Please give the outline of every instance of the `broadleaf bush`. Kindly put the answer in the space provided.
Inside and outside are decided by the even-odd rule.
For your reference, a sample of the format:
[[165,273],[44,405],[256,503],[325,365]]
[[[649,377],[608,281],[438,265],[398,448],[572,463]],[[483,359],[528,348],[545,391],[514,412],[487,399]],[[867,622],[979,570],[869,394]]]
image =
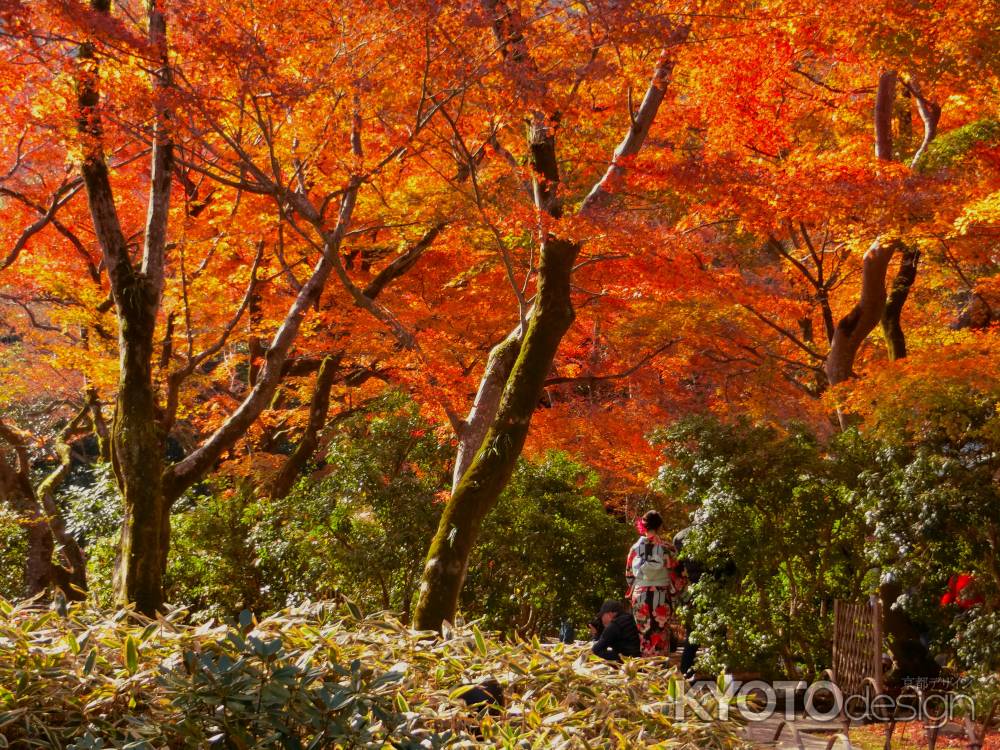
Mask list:
[[[474,627],[450,630],[447,637],[411,630],[389,615],[354,618],[358,608],[324,602],[286,610],[258,622],[245,613],[236,624],[185,624],[183,609],[151,621],[125,609],[111,615],[74,604],[65,618],[40,608],[0,604],[0,745],[80,750],[102,748],[426,748],[490,746],[508,748],[646,747],[709,750],[744,748],[739,725],[732,721],[673,720],[670,699],[673,672],[660,663],[634,659],[622,667],[598,661],[584,646],[501,640]],[[455,697],[456,688],[491,676],[505,685],[507,705],[500,713],[480,717]]]

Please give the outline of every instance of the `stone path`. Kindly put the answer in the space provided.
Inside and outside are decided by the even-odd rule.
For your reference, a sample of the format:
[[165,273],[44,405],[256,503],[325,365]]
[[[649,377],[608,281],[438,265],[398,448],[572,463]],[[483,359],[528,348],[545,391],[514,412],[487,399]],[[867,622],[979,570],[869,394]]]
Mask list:
[[[776,741],[775,737],[784,719],[782,714],[757,722],[751,722],[746,726],[744,734],[757,748],[775,748],[781,750],[859,750],[859,746],[850,742],[844,735],[842,724],[836,720],[821,722],[801,716],[796,717],[783,728]],[[943,744],[942,739],[947,738],[965,740],[966,735],[964,726],[954,720],[939,729],[939,748]],[[893,746],[898,747],[898,740],[902,732],[907,732],[912,740],[914,731],[918,731],[922,734],[923,728],[909,729],[910,724],[898,724],[893,740]],[[879,725],[878,739],[880,748],[884,739],[885,725]]]
[[844,736],[842,724],[836,720],[823,722],[798,716],[786,723],[782,713],[760,721],[749,722],[745,730],[745,736],[759,748],[777,748],[784,750],[857,750],[857,746],[851,744],[848,738]]

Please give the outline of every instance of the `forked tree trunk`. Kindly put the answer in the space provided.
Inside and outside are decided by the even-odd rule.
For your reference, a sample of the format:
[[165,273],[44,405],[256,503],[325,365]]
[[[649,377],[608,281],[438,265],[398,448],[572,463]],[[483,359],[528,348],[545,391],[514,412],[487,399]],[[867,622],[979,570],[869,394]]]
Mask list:
[[535,309],[529,320],[523,343],[507,382],[496,416],[471,464],[445,508],[427,558],[414,619],[417,629],[439,630],[442,622],[454,618],[470,555],[484,518],[496,502],[510,478],[527,436],[531,419],[561,340],[574,318],[570,293],[570,279],[579,244],[551,238],[543,247],[539,269],[539,288]]
[[[427,557],[414,616],[416,628],[439,631],[443,622],[454,619],[471,552],[483,521],[506,487],[523,447],[534,412],[561,341],[573,320],[571,281],[574,263],[581,249],[580,244],[552,236],[543,229],[548,219],[561,217],[558,162],[550,120],[541,113],[532,112],[527,141],[534,174],[534,202],[543,227],[538,275],[538,292],[521,337],[520,325],[491,355],[487,374],[477,396],[472,417],[479,415],[488,428],[478,446],[470,437],[462,451],[475,453],[465,472],[459,461],[454,475],[460,478],[443,513]],[[640,106],[604,173],[584,200],[578,213],[584,217],[607,208],[614,192],[621,185],[628,160],[638,155],[662,102],[673,71],[674,47],[686,41],[690,27],[677,27],[667,38]],[[524,25],[515,10],[501,0],[483,0],[484,8],[491,16],[501,54],[515,81],[529,100],[545,87],[522,32]],[[507,358],[517,353],[503,388],[495,415],[487,420]]]
[[885,282],[888,268],[893,255],[900,243],[896,240],[885,242],[877,238],[863,256],[861,294],[859,300],[848,314],[837,323],[825,364],[825,369],[831,386],[847,381],[852,375],[854,362],[860,346],[879,323],[886,308],[886,296]]
[[[139,611],[152,615],[163,606],[162,571],[165,513],[162,487],[163,441],[159,429],[152,372],[155,330],[164,278],[167,224],[173,157],[165,110],[157,103],[154,127],[150,194],[141,269],[132,262],[119,221],[102,141],[102,125],[99,109],[99,69],[93,44],[87,41],[79,47],[77,89],[82,153],[81,170],[96,235],[103,253],[117,315],[119,331],[119,379],[116,405],[111,428],[111,458],[124,502],[123,528],[114,574],[116,603],[134,603]],[[154,94],[169,83],[164,18],[155,0],[149,0],[149,37],[163,67],[152,75]],[[91,0],[92,9],[103,16],[110,13],[110,0]]]
[[[134,602],[140,611],[151,616],[163,603],[162,579],[169,546],[169,516],[171,504],[212,469],[223,454],[241,438],[269,404],[283,376],[284,366],[307,311],[317,305],[331,272],[340,264],[339,254],[362,181],[354,175],[342,193],[336,226],[329,230],[303,193],[289,196],[249,159],[244,167],[272,191],[294,201],[297,209],[318,229],[324,246],[308,280],[301,287],[267,348],[251,390],[235,410],[198,448],[176,464],[166,467],[152,378],[153,338],[163,285],[173,152],[169,113],[162,90],[172,84],[161,0],[148,0],[149,38],[161,66],[151,74],[154,97],[154,131],[150,193],[141,270],[133,265],[119,222],[106,164],[99,110],[99,68],[93,42],[84,42],[78,49],[77,87],[83,177],[96,233],[110,282],[119,325],[120,375],[116,409],[110,433],[112,460],[126,508],[119,563],[116,567],[116,597],[120,603]],[[100,17],[110,14],[110,0],[90,0],[91,7]],[[216,347],[224,345],[225,334]],[[356,130],[352,142],[360,138]]]
[[[882,318],[886,303],[885,281],[889,264],[894,253],[901,243],[897,240],[886,240],[880,237],[875,240],[864,255],[862,269],[861,292],[859,300],[849,313],[839,321],[834,331],[824,369],[832,386],[846,381],[852,376],[854,362],[860,346]],[[889,70],[880,74],[874,108],[875,154],[879,162],[891,162],[893,154],[892,121],[897,81],[897,71]],[[845,415],[839,414],[842,428],[847,426]]]
[[[883,326],[890,360],[906,357],[906,343],[901,321],[903,307],[916,277],[918,256],[917,249],[907,247],[898,239],[877,238],[863,258],[861,294],[858,303],[836,326],[825,365],[831,386],[844,382],[852,376],[854,362],[859,348],[867,336],[880,321]],[[937,667],[919,638],[916,627],[905,611],[894,607],[900,593],[899,585],[888,581],[879,587],[882,601],[882,627],[892,656],[900,676],[926,676],[936,674]],[[893,152],[891,124],[897,79],[896,71],[887,71],[880,74],[874,111],[876,156],[879,161],[891,161]],[[924,139],[911,164],[914,168],[935,134],[941,108],[924,99],[912,81],[909,88],[915,95],[924,125]],[[888,296],[886,290],[886,277],[891,259],[897,248],[902,252],[900,267]],[[843,429],[851,424],[845,414],[837,412]]]

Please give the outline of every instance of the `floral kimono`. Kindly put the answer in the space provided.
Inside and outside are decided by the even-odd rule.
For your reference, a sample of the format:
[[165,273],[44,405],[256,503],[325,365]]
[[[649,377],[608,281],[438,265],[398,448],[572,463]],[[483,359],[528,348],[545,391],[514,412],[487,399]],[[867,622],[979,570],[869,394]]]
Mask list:
[[640,537],[630,550],[627,558],[626,579],[629,587],[627,593],[640,634],[642,656],[669,654],[671,645],[671,627],[674,617],[674,602],[677,596],[685,587],[686,581],[672,544],[652,533]]

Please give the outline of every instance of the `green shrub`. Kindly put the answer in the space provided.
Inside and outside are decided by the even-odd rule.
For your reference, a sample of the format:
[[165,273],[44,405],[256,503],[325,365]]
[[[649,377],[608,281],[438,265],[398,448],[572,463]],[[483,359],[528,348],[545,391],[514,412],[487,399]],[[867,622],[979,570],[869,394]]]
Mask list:
[[635,534],[629,526],[607,512],[594,493],[597,487],[597,475],[565,453],[551,452],[536,463],[521,461],[499,502],[487,518],[471,560],[468,577],[461,596],[462,609],[473,616],[485,618],[488,627],[509,631],[515,628],[529,632],[555,633],[564,619],[569,619],[582,634],[582,626],[591,620],[604,599],[623,597],[625,557]]
[[684,552],[707,570],[691,591],[695,639],[703,646],[702,667],[759,671],[768,676],[812,676],[829,664],[832,605],[833,598],[856,598],[874,582],[864,580],[865,516],[850,489],[858,470],[850,454],[825,449],[807,429],[794,426],[786,430],[741,420],[729,425],[707,416],[684,419],[655,437],[663,447],[666,460],[656,483],[658,491],[684,499],[692,509],[692,529],[685,540]]
[[[270,499],[251,480],[219,480],[201,485],[176,503],[172,513],[170,554],[164,582],[168,601],[187,608],[192,619],[229,618],[244,609],[264,613],[312,600],[346,596],[369,611],[390,610],[409,620],[429,544],[448,493],[453,446],[439,436],[407,396],[392,392],[338,423],[326,437],[327,449],[316,471],[299,481],[287,498]],[[633,532],[605,510],[596,495],[597,477],[583,464],[565,454],[551,453],[536,462],[520,461],[509,486],[484,525],[460,605],[466,618],[483,618],[488,627],[510,632],[555,634],[563,620],[572,619],[580,632],[604,598],[622,596],[624,560]],[[70,531],[86,543],[91,600],[106,608],[113,604],[111,580],[121,520],[121,504],[109,466],[97,465],[66,487],[61,497]],[[20,552],[9,556],[14,569],[21,565]]]
[[87,558],[87,579],[90,599],[99,606],[108,607],[114,602],[112,578],[123,516],[123,504],[110,463],[96,463],[84,468],[75,469],[59,493],[58,500],[66,521],[67,529],[83,547]]
[[368,609],[389,609],[409,615],[426,551],[440,512],[438,492],[446,480],[450,447],[440,442],[413,402],[394,392],[370,409],[342,422],[331,439],[321,479],[302,479],[287,498],[255,500],[247,504],[247,523],[252,526],[249,536],[260,577],[266,587],[263,596],[274,608],[342,592]]
[[[870,438],[865,452],[870,456],[868,468],[861,476],[860,498],[868,508],[872,532],[870,555],[881,565],[883,572],[899,581],[905,593],[899,603],[927,633],[936,652],[946,655],[958,669],[1000,671],[1000,622],[994,613],[1000,604],[1000,490],[997,480],[1000,475],[1000,401],[996,396],[969,389],[941,388],[937,400],[917,418],[908,410],[905,421],[890,412],[882,415],[885,422],[892,425],[891,431],[880,430]],[[984,605],[962,612],[939,604],[951,575],[967,573],[974,574],[976,591],[984,600]]]
[[229,617],[245,608],[260,612],[268,603],[262,600],[259,568],[254,564],[253,549],[250,539],[252,528],[247,520],[249,491],[228,491],[223,487],[199,497],[184,498],[171,516],[171,551],[164,583],[168,600],[188,609],[194,618]]
[[[451,445],[441,442],[410,399],[393,393],[373,408],[341,423],[330,442],[320,479],[302,479],[289,496],[280,500],[254,499],[246,489],[224,500],[211,500],[174,520],[175,539],[171,578],[177,601],[218,604],[251,606],[249,596],[233,596],[250,577],[259,587],[256,611],[267,611],[311,599],[346,595],[367,609],[396,611],[408,622],[431,538],[435,532],[450,478]],[[603,598],[622,595],[624,557],[633,536],[628,527],[608,514],[595,496],[596,478],[585,466],[564,454],[552,453],[537,463],[520,461],[512,481],[483,526],[460,605],[467,618],[484,618],[488,626],[507,631],[555,633],[564,618],[581,625],[592,617]],[[228,533],[240,539],[229,543],[220,537]]]

